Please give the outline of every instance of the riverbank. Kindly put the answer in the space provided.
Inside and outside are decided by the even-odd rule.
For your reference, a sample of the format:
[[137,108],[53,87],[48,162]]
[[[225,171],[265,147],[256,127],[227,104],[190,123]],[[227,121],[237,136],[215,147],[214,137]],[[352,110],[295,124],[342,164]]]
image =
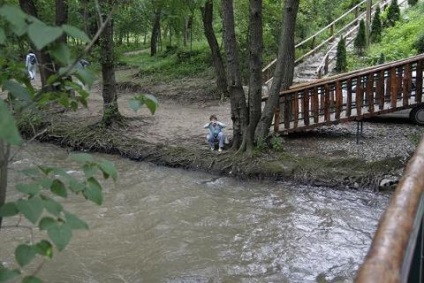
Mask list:
[[[130,70],[123,70],[118,72],[119,104],[120,113],[125,117],[124,125],[108,128],[100,128],[97,123],[101,120],[102,110],[101,83],[92,87],[88,108],[81,108],[74,112],[46,115],[44,126],[39,129],[46,131],[36,139],[67,147],[71,150],[92,151],[117,154],[133,160],[152,162],[159,165],[204,171],[221,176],[229,176],[245,179],[266,179],[290,181],[318,186],[378,189],[380,184],[395,181],[401,174],[416,145],[424,132],[424,128],[409,123],[407,119],[393,119],[364,122],[362,136],[357,144],[355,122],[319,128],[303,133],[281,137],[281,142],[279,150],[264,149],[256,151],[252,156],[236,154],[228,149],[221,153],[211,152],[205,141],[206,131],[202,128],[211,114],[216,114],[221,121],[228,125],[225,133],[231,135],[232,130],[231,125],[229,101],[219,102],[219,95],[215,93],[214,82],[211,77],[203,76],[159,83],[149,83],[149,78],[134,79],[134,73]],[[159,99],[159,108],[153,117],[147,109],[134,113],[128,106],[129,99],[139,93],[151,93]]]

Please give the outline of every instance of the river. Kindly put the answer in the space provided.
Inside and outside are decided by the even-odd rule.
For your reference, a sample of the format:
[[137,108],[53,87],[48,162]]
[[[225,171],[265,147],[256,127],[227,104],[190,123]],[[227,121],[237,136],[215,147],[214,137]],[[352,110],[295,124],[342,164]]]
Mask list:
[[[209,174],[162,167],[147,163],[130,161],[119,157],[95,154],[95,158],[104,158],[113,161],[119,173],[118,182],[104,182],[104,204],[100,206],[87,202],[80,196],[71,197],[64,202],[67,209],[77,214],[89,224],[90,231],[76,231],[69,246],[62,252],[55,252],[54,260],[46,263],[38,275],[47,282],[88,282],[92,283],[125,282],[207,283],[220,282],[351,282],[369,247],[379,219],[390,198],[389,194],[299,186],[286,183],[264,182],[244,182],[224,177],[218,178]],[[10,168],[10,183],[19,182],[18,170],[38,164],[46,164],[63,167],[76,176],[82,175],[82,171],[72,162],[67,159],[67,153],[64,149],[44,144],[33,144],[17,155]],[[16,244],[29,239],[27,230],[5,229],[0,232],[0,258],[7,266],[11,266],[11,254]],[[9,186],[8,199],[17,198],[17,193]],[[10,225],[17,220],[6,219],[5,224]]]

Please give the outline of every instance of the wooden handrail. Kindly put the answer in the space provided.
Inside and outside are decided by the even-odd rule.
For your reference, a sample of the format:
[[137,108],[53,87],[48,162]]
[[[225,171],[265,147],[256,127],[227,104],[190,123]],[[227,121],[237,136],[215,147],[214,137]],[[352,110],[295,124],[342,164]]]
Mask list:
[[402,266],[404,262],[409,241],[413,230],[414,222],[424,190],[424,138],[417,148],[411,160],[409,161],[404,174],[398,185],[390,203],[379,223],[377,230],[368,253],[364,262],[358,271],[355,283],[393,283],[401,282],[401,278],[405,278],[405,274],[402,274]]
[[373,66],[362,69],[349,72],[321,79],[311,82],[304,83],[302,84],[294,85],[288,90],[281,92],[280,95],[284,95],[288,93],[297,91],[301,89],[307,88],[311,88],[322,85],[334,83],[336,81],[341,78],[345,79],[345,80],[360,76],[369,74],[371,72],[376,72],[394,67],[419,60],[424,60],[424,53],[420,54],[411,58],[403,59],[395,61],[382,64],[377,67]]

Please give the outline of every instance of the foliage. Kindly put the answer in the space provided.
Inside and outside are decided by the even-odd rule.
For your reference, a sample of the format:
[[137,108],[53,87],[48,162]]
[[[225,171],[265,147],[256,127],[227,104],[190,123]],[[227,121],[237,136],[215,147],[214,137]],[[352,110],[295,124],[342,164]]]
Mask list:
[[270,143],[271,145],[273,150],[278,151],[282,151],[283,149],[283,139],[279,136],[274,134],[274,135],[271,136]]
[[337,46],[336,63],[335,70],[338,72],[346,72],[347,70],[347,60],[346,43],[344,38],[342,36],[339,41]]
[[[87,229],[88,225],[76,215],[65,209],[60,200],[65,199],[71,194],[81,195],[88,200],[100,205],[103,201],[102,188],[98,180],[98,171],[103,178],[116,180],[117,174],[113,164],[107,160],[96,161],[88,154],[76,154],[71,157],[81,165],[85,176],[78,179],[67,173],[64,169],[42,165],[21,171],[29,182],[16,184],[16,190],[22,195],[19,199],[5,203],[0,203],[0,218],[13,217],[17,219],[17,224],[13,227],[20,227],[22,217],[38,227],[42,231],[46,231],[46,237],[37,242],[22,243],[16,247],[15,252],[16,267],[11,268],[0,265],[0,282],[5,282],[22,276],[22,282],[42,282],[36,275],[46,259],[52,259],[55,248],[60,251],[64,249],[70,241],[74,230],[81,229]],[[4,49],[0,50],[0,63],[2,70],[0,77],[0,86],[8,93],[7,100],[0,99],[0,150],[5,153],[4,146],[15,145],[22,145],[22,139],[19,133],[15,117],[23,117],[39,107],[45,105],[50,101],[55,101],[68,108],[76,109],[79,103],[86,105],[88,94],[79,86],[65,79],[72,74],[85,84],[92,83],[93,77],[88,70],[77,70],[73,67],[77,61],[71,56],[71,52],[67,46],[56,44],[55,40],[65,33],[69,36],[86,43],[90,41],[86,34],[75,27],[64,25],[57,27],[48,25],[35,18],[28,16],[15,6],[2,5],[0,9],[0,21],[5,24],[0,25],[0,44],[8,46],[12,37],[4,37],[7,33],[24,40],[28,40],[38,49],[47,48],[49,52],[62,66],[57,75],[48,78],[48,83],[56,86],[57,92],[44,92],[40,90],[35,90],[29,82],[24,67],[20,61],[10,60]],[[35,266],[27,267],[38,256],[42,258],[42,264]],[[72,99],[66,93],[72,89],[77,90],[80,95]],[[2,165],[7,164],[9,157],[7,153],[0,161]],[[2,185],[1,190],[7,189]]]
[[394,26],[396,23],[396,22],[400,20],[400,10],[397,0],[392,0],[388,8],[387,15],[387,20],[386,25],[390,27]]
[[414,41],[413,46],[417,51],[419,53],[424,53],[424,32],[419,35],[418,36],[416,40]]
[[371,44],[367,50],[367,54],[359,59],[355,54],[349,54],[348,59],[348,63],[349,69],[357,69],[381,63],[384,58],[384,62],[388,62],[406,58],[416,55],[418,52],[414,43],[420,38],[420,34],[424,25],[424,17],[421,16],[424,12],[424,3],[420,3],[406,10],[401,23],[393,27],[383,29],[381,40],[379,43]]
[[408,0],[408,4],[411,6],[413,6],[417,4],[418,2],[418,0]]
[[372,20],[371,30],[370,35],[370,42],[373,43],[379,42],[381,39],[382,29],[382,25],[380,15],[380,8],[377,4],[376,12],[375,10],[374,16]]
[[354,46],[358,54],[359,55],[363,55],[366,47],[366,42],[365,23],[363,19],[360,22],[359,29],[357,34],[354,40]]

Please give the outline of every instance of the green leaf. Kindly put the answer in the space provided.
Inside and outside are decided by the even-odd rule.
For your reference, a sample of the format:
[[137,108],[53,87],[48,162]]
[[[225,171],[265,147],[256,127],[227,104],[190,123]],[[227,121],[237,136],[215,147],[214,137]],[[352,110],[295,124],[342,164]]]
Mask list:
[[5,90],[9,91],[12,96],[16,99],[18,99],[26,102],[30,102],[31,100],[31,96],[27,89],[23,86],[15,81],[7,80],[4,84],[3,86]]
[[58,202],[52,199],[45,199],[43,200],[44,206],[48,212],[55,216],[59,216],[60,214],[63,210],[63,206]]
[[70,180],[69,183],[69,188],[72,192],[77,193],[83,191],[85,189],[85,185],[81,182],[80,182],[75,179],[74,180]]
[[8,143],[12,145],[17,145],[21,144],[22,140],[20,136],[14,119],[2,99],[0,99],[0,140],[2,139],[6,141]]
[[90,38],[86,35],[86,33],[75,27],[68,25],[62,25],[63,31],[67,33],[70,36],[80,40],[86,43],[90,42]]
[[90,178],[94,176],[97,171],[97,167],[93,164],[86,164],[83,166],[83,170],[85,174],[86,178]]
[[96,78],[93,72],[87,69],[77,69],[74,75],[85,85],[91,86],[94,82]]
[[51,258],[52,258],[53,254],[53,248],[52,244],[48,241],[46,240],[42,240],[34,246],[35,249],[38,254]]
[[26,31],[27,25],[26,20],[27,16],[26,15],[18,6],[5,5],[0,8],[0,16],[2,17],[12,25],[12,30],[17,34],[15,35],[22,36]]
[[158,106],[158,102],[156,98],[152,95],[146,94],[142,94],[136,96],[132,99],[129,101],[129,105],[132,110],[136,112],[139,109],[144,105],[150,110],[152,115],[155,113]]
[[39,225],[38,225],[40,230],[47,230],[54,226],[58,225],[58,221],[50,217],[44,217],[40,220]]
[[23,278],[22,283],[42,283],[42,280],[37,277],[33,276],[27,276]]
[[8,217],[16,215],[20,212],[19,211],[15,203],[13,202],[8,202],[10,203],[6,203],[0,207],[0,217]]
[[0,28],[0,44],[5,44],[6,38],[6,36],[3,28]]
[[147,107],[150,111],[152,115],[155,113],[158,106],[158,102],[156,98],[152,95],[148,94],[145,95],[145,99],[144,101]]
[[34,224],[36,223],[40,216],[43,210],[43,203],[41,199],[37,196],[34,197],[27,200],[21,199],[17,201],[17,206],[19,210],[28,220]]
[[65,186],[63,182],[57,179],[55,179],[52,184],[51,187],[51,192],[55,194],[64,198],[68,197],[67,196],[67,191]]
[[17,190],[22,193],[27,194],[31,196],[38,194],[41,189],[39,185],[37,184],[17,184],[16,187]]
[[89,178],[87,181],[87,186],[84,190],[83,193],[86,198],[91,201],[99,205],[101,205],[103,200],[103,197],[100,184],[93,178]]
[[53,180],[52,180],[48,178],[43,178],[38,181],[39,185],[43,187],[45,189],[50,189],[53,183]]
[[99,164],[100,169],[106,174],[105,178],[106,180],[108,176],[111,176],[114,181],[116,181],[117,177],[117,172],[115,167],[113,163],[107,160],[102,160]]
[[23,267],[29,263],[30,263],[32,259],[36,256],[36,252],[35,248],[29,245],[24,244],[20,244],[15,250],[15,257],[18,264],[22,267]]
[[129,107],[135,112],[137,112],[141,107],[144,103],[145,102],[142,102],[136,99],[131,99],[129,102]]
[[8,269],[0,269],[0,282],[5,282],[15,278],[19,276],[20,275],[20,271],[16,269],[12,270]]
[[40,172],[38,167],[32,167],[34,168],[29,168],[21,170],[21,172],[25,175],[29,177],[36,177],[40,175]]
[[65,218],[66,222],[71,229],[87,229],[89,228],[87,223],[75,215],[69,212],[65,211]]
[[81,163],[92,162],[94,161],[92,156],[88,154],[84,153],[74,153],[69,156],[74,160]]
[[65,224],[61,225],[57,225],[51,226],[48,230],[48,234],[50,238],[56,246],[60,252],[61,251],[67,246],[68,242],[69,243],[72,236],[72,230]]
[[50,53],[54,58],[56,60],[65,66],[69,65],[71,62],[71,53],[69,49],[65,44],[61,43],[62,44],[56,44],[54,47],[50,49]]
[[45,24],[41,22],[35,22],[31,24],[30,23],[28,30],[28,35],[32,42],[33,42],[37,49],[41,50],[43,48],[47,45],[53,42],[60,37],[63,33],[63,32],[62,28],[58,27],[52,27]]

